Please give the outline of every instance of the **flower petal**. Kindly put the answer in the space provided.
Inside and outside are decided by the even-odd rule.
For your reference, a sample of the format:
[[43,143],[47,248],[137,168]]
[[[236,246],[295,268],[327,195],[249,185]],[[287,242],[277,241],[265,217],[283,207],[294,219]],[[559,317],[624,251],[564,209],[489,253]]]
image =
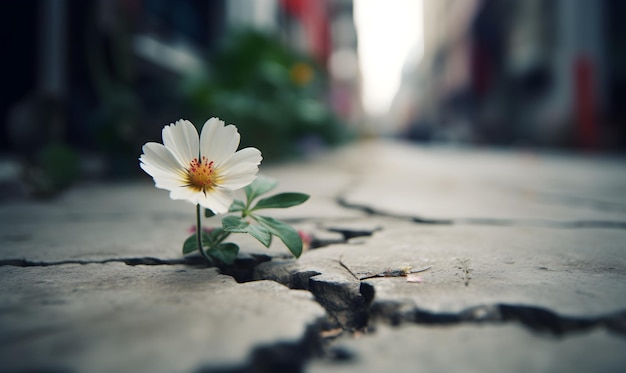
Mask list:
[[188,188],[185,181],[179,178],[175,178],[168,176],[158,175],[160,176],[152,176],[156,187],[162,189],[171,190],[182,187]]
[[234,190],[242,188],[250,184],[255,179],[258,172],[258,165],[253,163],[246,163],[248,162],[238,164],[230,168],[219,171],[220,179],[219,186],[227,189]]
[[229,212],[228,211],[234,199],[233,191],[226,190],[219,188],[215,188],[210,191],[206,193],[200,193],[196,194],[197,199],[196,201],[203,207],[210,209],[217,214]]
[[232,155],[236,151],[240,141],[240,136],[236,127],[232,125],[224,126],[224,122],[214,117],[206,121],[202,129],[200,137],[200,153],[218,166]]
[[183,186],[170,189],[170,198],[174,200],[187,200],[193,204],[197,204],[197,195],[201,193],[195,191],[190,188]]
[[175,123],[164,127],[162,133],[163,143],[177,159],[183,168],[188,167],[191,161],[199,156],[199,139],[197,130],[192,123],[186,120],[179,120]]
[[175,177],[171,175],[159,174],[155,174],[157,175],[152,176],[156,187],[162,189],[172,190],[172,188],[181,187],[187,187],[185,180]]
[[175,176],[180,176],[184,171],[175,157],[164,145],[157,143],[151,142],[145,144],[142,149],[144,153],[139,158],[142,169],[152,176],[155,176],[156,170]]
[[257,165],[261,162],[262,158],[261,153],[258,149],[251,147],[239,150],[235,153],[221,165],[222,168],[227,169],[232,167],[240,163],[252,163]]
[[[185,120],[180,120],[173,124],[165,126],[162,132],[163,144],[155,143],[145,143],[140,159],[140,167],[153,178],[156,188],[170,190],[170,198],[177,200],[186,200],[191,203],[200,205],[217,213],[226,213],[234,200],[234,190],[242,188],[254,180],[258,171],[258,165],[262,159],[260,151],[254,148],[248,148],[238,151],[240,136],[235,126],[231,125],[225,126],[224,122],[215,117],[206,122],[201,134],[199,135],[193,124]],[[217,178],[213,181],[217,184],[211,187],[195,185],[191,186],[195,179],[189,173],[194,171],[190,169],[191,162],[199,156],[205,156],[207,160],[197,160],[207,168],[215,167]]]

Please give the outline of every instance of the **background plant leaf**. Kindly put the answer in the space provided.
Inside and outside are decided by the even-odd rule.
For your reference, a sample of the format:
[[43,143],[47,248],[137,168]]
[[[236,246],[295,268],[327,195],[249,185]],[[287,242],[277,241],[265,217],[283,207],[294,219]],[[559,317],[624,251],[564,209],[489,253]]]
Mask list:
[[224,231],[228,232],[241,233],[247,233],[247,227],[249,226],[249,222],[239,217],[235,216],[227,216],[222,219],[222,224]]
[[246,207],[245,206],[244,202],[240,200],[234,200],[229,209],[229,212],[239,212],[244,211]]
[[266,247],[268,247],[271,243],[271,233],[265,228],[259,225],[251,224],[247,221],[245,219],[234,216],[225,216],[222,221],[224,231],[228,232],[239,233],[247,233],[254,237]]
[[231,242],[226,243],[222,243],[216,246],[210,248],[207,253],[210,257],[224,264],[229,265],[233,263],[237,256],[239,250],[239,246]]
[[301,193],[281,193],[259,200],[252,210],[271,208],[285,208],[295,206],[304,203],[309,197],[309,195]]
[[212,217],[216,215],[213,211],[209,209],[205,209],[205,217],[208,218]]
[[249,224],[247,233],[254,237],[266,247],[271,246],[272,236],[270,232],[267,228],[259,225]]
[[302,254],[302,240],[296,230],[288,224],[270,217],[255,215],[251,215],[259,224],[265,228],[272,234],[278,236],[287,247],[293,255],[297,258]]
[[185,240],[183,244],[182,251],[183,255],[185,255],[193,252],[197,250],[198,250],[198,248],[196,238],[196,234],[193,234]]
[[[184,241],[182,251],[184,256],[185,255],[191,253],[197,250],[198,250],[196,235],[195,233],[194,233]],[[203,231],[202,236],[203,244],[209,243],[211,239],[209,233]]]
[[271,178],[263,176],[257,176],[257,178],[249,185],[244,188],[247,197],[248,205],[252,201],[259,196],[268,192],[273,189],[277,186],[277,181]]
[[222,227],[214,227],[216,228],[212,228],[209,232],[205,231],[203,231],[203,242],[204,246],[211,245],[217,241],[220,235],[221,236],[222,235],[224,231]]

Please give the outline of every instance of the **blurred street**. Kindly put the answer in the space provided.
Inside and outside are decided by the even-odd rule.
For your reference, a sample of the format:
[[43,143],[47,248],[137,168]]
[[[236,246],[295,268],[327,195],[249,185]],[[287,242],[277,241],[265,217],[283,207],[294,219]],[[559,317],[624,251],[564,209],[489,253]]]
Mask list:
[[[626,136],[626,0],[25,0],[0,3],[3,85],[0,100],[0,336],[0,372],[450,372],[622,372],[626,363]],[[241,148],[255,147],[263,154],[259,173],[279,181],[277,191],[311,194],[306,204],[268,211],[297,229],[306,251],[296,260],[278,238],[267,249],[249,235],[231,235],[240,250],[233,265],[207,266],[199,255],[182,255],[183,242],[195,231],[195,205],[170,199],[138,165],[148,142],[163,142],[162,128],[183,118],[199,129],[214,116],[237,127]],[[214,179],[213,159],[184,161],[157,146],[162,152],[147,158],[165,183],[209,193],[228,177]],[[231,178],[250,181],[259,158],[256,152]],[[204,219],[204,229],[221,227],[221,216]],[[191,125],[176,147],[191,146]]]
[[[234,239],[242,248],[235,265],[209,269],[195,256],[182,257],[180,249],[194,222],[194,206],[186,202],[170,200],[166,191],[155,189],[150,182],[86,183],[47,203],[27,200],[4,203],[0,208],[1,266],[0,360],[4,371],[180,372],[379,371],[452,371],[461,369],[484,372],[617,372],[625,365],[626,329],[626,205],[626,159],[557,154],[415,146],[400,142],[374,141],[352,145],[312,159],[261,168],[262,174],[279,179],[279,190],[311,193],[311,198],[306,204],[272,214],[304,232],[309,249],[296,261],[278,239],[268,250],[246,235]],[[209,218],[206,226],[220,224],[218,218]]]

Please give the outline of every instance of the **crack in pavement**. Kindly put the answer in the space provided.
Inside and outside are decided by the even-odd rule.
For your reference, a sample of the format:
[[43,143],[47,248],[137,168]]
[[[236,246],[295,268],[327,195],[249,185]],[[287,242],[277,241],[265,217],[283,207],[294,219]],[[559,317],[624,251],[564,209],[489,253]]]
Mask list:
[[626,221],[612,220],[583,220],[559,221],[540,219],[515,219],[493,218],[464,218],[442,219],[432,219],[410,215],[396,214],[382,211],[366,205],[352,203],[347,201],[345,197],[340,196],[335,199],[339,205],[345,208],[361,211],[371,216],[388,217],[411,222],[418,224],[449,225],[457,224],[495,226],[518,226],[541,227],[562,228],[566,229],[577,228],[595,228],[618,229],[626,229]]
[[[255,255],[248,257],[240,258],[231,266],[220,268],[222,273],[232,276],[240,283],[257,280],[268,280],[280,283],[292,289],[308,290],[326,311],[327,316],[307,326],[305,332],[299,340],[287,343],[280,341],[255,347],[250,353],[249,359],[240,365],[232,367],[222,367],[202,366],[196,371],[206,373],[234,373],[287,371],[302,372],[307,363],[314,359],[351,359],[333,356],[338,352],[332,348],[335,337],[344,333],[375,333],[377,323],[388,323],[395,326],[406,324],[431,325],[460,325],[470,323],[485,323],[496,324],[516,322],[536,332],[563,337],[575,333],[588,332],[596,328],[604,328],[622,337],[626,337],[626,310],[597,317],[566,317],[545,308],[523,305],[499,304],[471,307],[456,313],[444,312],[432,312],[397,302],[375,301],[375,287],[365,282],[328,277],[323,272],[290,267],[295,263],[261,255]],[[130,265],[172,265],[177,264],[196,265],[203,264],[201,257],[192,256],[179,259],[161,259],[148,257],[95,260],[69,260],[54,262],[39,262],[17,259],[0,261],[0,265],[11,265],[23,267],[120,262]],[[275,268],[271,271],[261,272],[256,270],[263,262],[265,266],[282,267],[282,273]],[[338,334],[328,337],[324,333],[340,328]]]
[[543,202],[558,205],[565,205],[569,206],[571,205],[591,208],[600,211],[605,211],[626,212],[626,204],[612,201],[601,200],[596,198],[562,194],[563,193],[535,190],[523,190],[524,192],[528,191],[539,196]]
[[249,357],[246,362],[238,366],[233,366],[227,367],[206,365],[201,367],[196,371],[199,373],[259,373],[292,372],[297,373],[303,371],[306,363],[316,357],[321,357],[324,353],[324,339],[320,337],[323,328],[324,320],[320,320],[307,327],[302,337],[299,341],[291,342],[285,342],[281,341],[271,344],[258,346],[252,350]]
[[[271,280],[282,284],[292,289],[306,290],[312,293],[316,300],[327,312],[331,320],[343,329],[349,331],[362,330],[368,327],[370,319],[381,320],[395,324],[409,321],[420,324],[446,324],[466,322],[500,322],[514,320],[518,321],[530,328],[538,330],[547,329],[556,334],[561,334],[601,326],[621,334],[626,334],[626,310],[615,314],[596,318],[572,318],[560,316],[549,310],[531,306],[520,306],[501,304],[473,307],[458,313],[434,313],[416,308],[409,312],[402,310],[405,306],[399,304],[374,302],[375,290],[372,285],[359,281],[326,280],[320,271],[284,268],[282,275],[279,271],[260,272],[256,270],[262,262],[270,265],[284,266],[279,257],[273,258],[267,255],[250,255],[237,259],[232,265],[219,267],[221,273],[233,277],[237,282],[241,283],[257,280]],[[127,258],[116,258],[97,260],[66,260],[47,262],[22,259],[8,259],[0,260],[0,266],[33,267],[44,267],[71,264],[93,264],[122,263],[133,266],[140,265],[206,265],[200,256],[189,256],[177,259],[162,259],[151,257]],[[357,233],[357,236],[371,236],[375,230],[366,234]]]
[[504,304],[484,305],[471,307],[456,313],[437,313],[424,310],[416,307],[407,309],[406,305],[398,302],[379,302],[372,305],[370,312],[373,320],[385,322],[395,325],[406,323],[433,325],[444,325],[466,323],[493,323],[518,322],[532,330],[540,332],[547,332],[559,336],[587,330],[598,327],[602,327],[626,338],[626,310],[619,311],[598,317],[572,317],[564,316],[545,308],[525,305]]
[[361,204],[357,204],[348,202],[344,196],[339,196],[335,198],[338,205],[345,208],[360,211],[366,213],[367,215],[374,216],[389,217],[401,220],[411,221],[416,223],[427,224],[434,224],[449,225],[453,223],[453,220],[449,219],[428,219],[416,216],[396,214],[384,212],[369,206]]
[[342,281],[334,279],[325,280],[322,273],[315,271],[292,271],[287,275],[275,277],[257,273],[256,280],[272,280],[294,289],[308,290],[341,328],[348,331],[366,330],[372,322],[386,322],[397,325],[407,322],[432,325],[443,324],[457,324],[467,322],[489,322],[493,323],[518,322],[535,331],[548,331],[556,335],[562,335],[598,327],[603,327],[626,337],[626,309],[611,314],[597,317],[567,317],[542,307],[523,305],[499,304],[474,306],[457,313],[441,312],[432,312],[413,307],[407,310],[407,304],[386,301],[380,302],[375,301],[375,288],[366,282],[360,281]]
[[151,257],[129,258],[117,258],[97,260],[66,260],[46,262],[40,261],[33,261],[25,259],[4,259],[0,260],[0,266],[33,267],[40,267],[57,266],[71,264],[79,264],[83,265],[90,264],[123,263],[133,266],[140,265],[178,265],[182,264],[191,265],[197,265],[204,264],[203,259],[191,256],[178,259],[162,259]]
[[596,228],[619,229],[626,229],[626,221],[585,220],[563,221],[554,221],[538,219],[504,219],[482,218],[462,218],[458,219],[454,219],[453,223],[472,225],[510,226],[542,227],[551,228],[561,228],[565,229],[584,228]]
[[[366,336],[376,332],[376,324],[385,323],[400,327],[404,324],[432,325],[461,325],[470,323],[495,324],[512,323],[516,322],[537,333],[546,333],[563,338],[576,333],[589,332],[596,328],[603,328],[622,337],[626,337],[626,310],[596,317],[572,317],[564,316],[545,308],[525,305],[505,304],[484,305],[471,307],[456,313],[450,312],[430,312],[416,307],[408,308],[406,304],[389,301],[375,302],[375,290],[372,285],[361,281],[349,281],[325,280],[323,274],[317,271],[302,271],[294,270],[280,276],[255,276],[257,280],[269,280],[278,282],[292,289],[302,289],[311,292],[316,300],[327,312],[328,320],[309,327],[305,335],[299,342],[290,344],[280,342],[255,348],[249,363],[233,369],[213,369],[209,368],[199,371],[206,373],[236,373],[284,371],[301,372],[307,363],[315,359],[338,361],[344,362],[353,359],[353,355],[337,348],[334,343],[338,337],[347,332]],[[267,273],[277,274],[273,270]]]
[[[307,327],[305,332],[298,341],[287,343],[280,341],[256,347],[251,351],[249,360],[236,367],[200,367],[198,372],[238,373],[287,371],[300,372],[310,360],[321,357],[329,358],[334,353],[330,346],[335,338],[324,337],[324,332],[337,329],[342,333],[375,332],[376,323],[387,323],[400,326],[408,323],[422,325],[460,325],[470,323],[485,323],[496,324],[516,322],[533,331],[564,337],[573,333],[587,332],[596,328],[602,328],[626,338],[626,310],[596,317],[567,317],[545,308],[526,305],[496,304],[471,307],[458,312],[432,312],[406,304],[383,301],[376,301],[375,289],[373,285],[355,279],[333,278],[333,273],[294,267],[282,258],[262,255],[250,255],[238,258],[233,265],[220,267],[220,273],[231,276],[239,283],[257,280],[268,280],[280,283],[292,289],[308,290],[326,311],[326,317]],[[370,207],[351,204],[342,197],[337,197],[337,203],[342,207],[361,210],[370,215],[388,217],[420,224],[450,225],[455,224],[484,225],[534,225],[561,228],[577,228],[584,227],[626,229],[626,222],[606,221],[586,221],[556,222],[536,220],[490,219],[475,218],[438,220],[392,214],[379,211]],[[131,265],[205,265],[200,256],[190,256],[177,259],[162,259],[151,257],[105,259],[99,260],[66,260],[47,262],[22,259],[10,259],[0,260],[0,266],[43,267],[70,264],[102,264],[116,262]],[[369,237],[378,230],[359,230],[329,227],[325,230],[340,233],[346,242],[352,237]],[[275,267],[270,271],[259,271],[259,265]]]
[[562,335],[598,327],[604,327],[613,332],[626,336],[626,310],[598,317],[573,317],[563,316],[551,310],[535,306],[503,304],[486,305],[471,307],[458,313],[432,312],[416,308],[407,309],[406,304],[390,302],[375,302],[375,287],[363,281],[349,281],[332,278],[326,279],[322,272],[309,270],[292,270],[284,268],[282,274],[277,274],[278,270],[255,271],[255,279],[276,281],[290,288],[310,291],[336,324],[346,331],[365,330],[370,326],[370,322],[384,321],[396,325],[406,322],[421,324],[456,324],[466,322],[486,322],[499,323],[516,321],[535,331],[548,331],[556,335]]

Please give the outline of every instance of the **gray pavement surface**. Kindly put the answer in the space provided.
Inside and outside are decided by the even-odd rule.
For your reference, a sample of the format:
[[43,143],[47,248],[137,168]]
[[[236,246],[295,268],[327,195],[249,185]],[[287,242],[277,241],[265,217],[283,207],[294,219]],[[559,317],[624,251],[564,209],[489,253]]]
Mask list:
[[[375,141],[351,145],[304,161],[260,167],[263,174],[279,179],[278,190],[311,193],[311,199],[302,206],[271,212],[311,236],[310,248],[296,261],[278,239],[268,250],[246,235],[233,238],[242,248],[234,266],[208,269],[196,256],[182,257],[181,246],[195,220],[194,205],[172,200],[148,181],[118,184],[83,183],[51,201],[0,199],[0,371],[13,372],[379,372],[383,371],[466,372],[622,372],[626,364],[626,159],[597,156],[415,146],[398,142]],[[219,225],[218,218],[206,219],[205,226]]]

